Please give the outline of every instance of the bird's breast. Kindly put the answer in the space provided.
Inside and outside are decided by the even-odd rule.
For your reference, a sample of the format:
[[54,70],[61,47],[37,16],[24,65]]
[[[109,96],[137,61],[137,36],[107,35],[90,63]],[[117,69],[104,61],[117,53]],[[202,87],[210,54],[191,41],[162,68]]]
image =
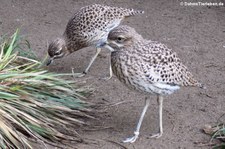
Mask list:
[[172,93],[180,88],[179,86],[176,86],[168,84],[156,82],[152,82],[148,77],[147,78],[145,72],[141,69],[142,65],[141,60],[134,56],[136,55],[129,55],[128,53],[115,51],[117,52],[112,52],[111,57],[111,61],[113,73],[117,76],[117,78],[129,88],[141,92],[153,94],[167,95]]

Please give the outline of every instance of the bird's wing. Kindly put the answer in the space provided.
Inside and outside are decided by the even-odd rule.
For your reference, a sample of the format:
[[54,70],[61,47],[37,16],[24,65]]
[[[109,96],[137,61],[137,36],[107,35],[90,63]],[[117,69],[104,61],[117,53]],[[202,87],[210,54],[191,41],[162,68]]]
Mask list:
[[142,65],[141,66],[141,70],[150,81],[165,84],[175,85],[184,86],[200,86],[200,83],[194,79],[193,75],[189,72],[185,65],[182,64],[180,60],[177,56],[177,54],[163,44],[151,41],[148,42],[142,46],[142,50],[141,57],[142,57],[141,61]]

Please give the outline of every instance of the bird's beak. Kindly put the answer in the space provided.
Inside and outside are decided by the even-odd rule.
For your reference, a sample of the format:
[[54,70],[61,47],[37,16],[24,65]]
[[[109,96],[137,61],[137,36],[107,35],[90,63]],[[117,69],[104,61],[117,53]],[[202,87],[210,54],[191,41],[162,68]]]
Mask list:
[[51,64],[53,62],[54,58],[52,57],[50,58],[49,59],[46,64],[47,66]]
[[111,52],[116,51],[114,49],[107,44],[105,46],[103,46]]
[[105,43],[104,47],[106,48],[111,52],[115,51],[114,50],[113,48],[109,46],[109,42],[108,39]]

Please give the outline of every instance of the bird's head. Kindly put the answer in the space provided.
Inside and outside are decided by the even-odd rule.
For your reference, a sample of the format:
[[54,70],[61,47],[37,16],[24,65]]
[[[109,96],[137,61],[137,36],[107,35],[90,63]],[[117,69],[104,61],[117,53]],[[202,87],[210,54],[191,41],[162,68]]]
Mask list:
[[53,61],[55,59],[62,58],[64,56],[69,54],[69,50],[68,52],[67,47],[64,39],[60,38],[55,39],[53,42],[52,41],[49,45],[48,50],[49,58],[50,56],[48,63],[47,61],[47,65],[50,65]]
[[106,48],[107,48],[111,51],[116,51],[128,46],[132,45],[135,42],[139,41],[143,39],[142,36],[137,33],[134,28],[130,27],[126,25],[122,25],[117,27],[111,31],[110,32],[108,36],[108,38],[106,44]]

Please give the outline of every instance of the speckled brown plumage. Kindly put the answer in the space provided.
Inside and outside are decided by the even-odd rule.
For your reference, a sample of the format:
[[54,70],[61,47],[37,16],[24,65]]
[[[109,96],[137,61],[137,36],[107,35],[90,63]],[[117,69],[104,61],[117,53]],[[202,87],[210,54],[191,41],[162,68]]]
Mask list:
[[[111,58],[112,68],[114,73],[121,81],[129,86],[138,85],[135,80],[140,80],[146,83],[154,85],[154,83],[160,84],[164,84],[174,86],[202,86],[198,81],[194,79],[193,75],[189,72],[185,65],[183,65],[181,61],[177,56],[177,54],[163,44],[153,41],[143,39],[142,37],[131,28],[127,26],[120,26],[113,30],[109,35],[109,40],[116,41],[115,37],[121,36],[121,34],[126,37],[124,43],[116,43],[124,45],[121,47],[117,47],[114,41],[110,46],[116,51],[112,52]],[[140,88],[139,86],[134,88]],[[145,89],[142,90],[145,91]]]
[[62,58],[62,57],[80,49],[90,46],[94,46],[98,49],[95,55],[92,59],[88,67],[86,68],[85,73],[86,73],[101,50],[100,48],[105,45],[107,38],[108,34],[113,28],[117,27],[124,18],[134,15],[139,14],[145,12],[136,10],[117,7],[113,7],[104,5],[95,4],[88,6],[83,7],[78,11],[77,11],[69,21],[66,27],[66,29],[62,37],[58,38],[52,42],[49,46],[48,51],[50,58],[49,65],[53,59]]
[[[118,77],[120,81],[130,88],[136,90],[146,93],[154,94],[158,96],[160,120],[160,132],[152,137],[160,137],[162,134],[162,107],[163,95],[171,94],[182,86],[192,86],[203,87],[193,76],[186,67],[177,56],[177,54],[163,44],[154,41],[148,40],[143,39],[134,29],[128,26],[120,26],[110,31],[108,38],[108,48],[112,51],[111,56],[111,61],[113,73]],[[142,120],[140,118],[134,137],[128,139],[124,142],[133,142],[137,139],[139,132],[140,127]],[[148,98],[142,114],[142,119],[143,117],[149,104]]]
[[143,13],[143,11],[136,11],[132,9],[121,8],[119,7],[114,7],[103,5],[95,4],[93,5],[87,6],[82,8],[77,12],[73,16],[68,23],[65,31],[64,36],[68,45],[68,49],[72,52],[81,49],[81,48],[93,45],[96,46],[100,46],[107,40],[107,36],[110,30],[114,28],[119,25],[120,21],[127,17],[131,16],[136,14]]

